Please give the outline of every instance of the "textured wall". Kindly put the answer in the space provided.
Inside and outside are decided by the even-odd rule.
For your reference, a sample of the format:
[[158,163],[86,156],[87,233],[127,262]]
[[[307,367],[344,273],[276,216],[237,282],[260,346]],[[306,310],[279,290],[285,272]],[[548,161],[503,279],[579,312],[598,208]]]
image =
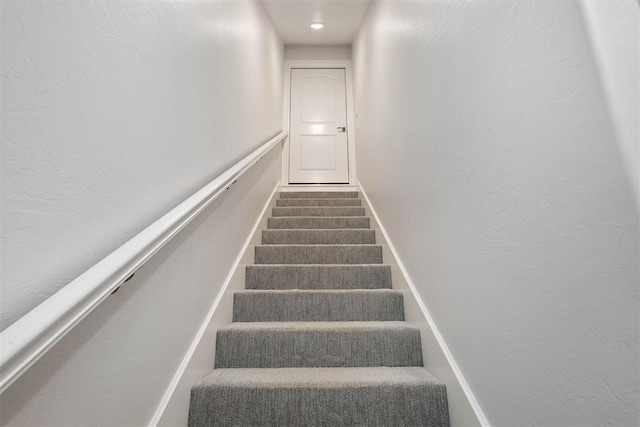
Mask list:
[[626,169],[630,182],[635,186],[636,200],[640,199],[640,119],[638,81],[640,77],[640,7],[636,0],[582,0],[581,4],[597,64],[605,91],[610,113],[617,133],[620,150],[625,160]]
[[[281,129],[283,46],[259,3],[251,1],[132,1],[2,0],[2,311],[4,327],[60,288]],[[98,308],[2,395],[1,425],[83,426],[92,425],[146,425],[211,305],[280,172],[279,150],[275,150],[142,268],[135,277]]]
[[7,326],[211,179],[280,130],[282,45],[259,4],[251,1],[202,0],[180,1],[128,1],[2,0],[2,179],[2,328]]
[[[493,426],[533,425],[560,426],[638,425],[639,359],[638,288],[638,212],[620,141],[615,132],[579,1],[453,0],[379,1],[374,3],[353,46],[357,118],[359,178],[465,376]],[[637,94],[637,79],[626,90]]]

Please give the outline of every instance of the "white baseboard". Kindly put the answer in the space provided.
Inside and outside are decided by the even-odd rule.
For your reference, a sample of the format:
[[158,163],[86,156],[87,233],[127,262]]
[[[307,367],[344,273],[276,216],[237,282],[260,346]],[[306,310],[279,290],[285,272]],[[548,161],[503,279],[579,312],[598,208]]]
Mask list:
[[[150,426],[167,425],[176,426],[174,422],[164,421],[165,413],[190,365],[202,342],[204,336],[209,336],[213,329],[217,329],[217,324],[214,320],[214,316],[219,314],[218,310],[221,306],[221,302],[233,299],[231,293],[237,289],[231,284],[239,284],[244,287],[244,270],[237,267],[253,262],[253,253],[247,249],[255,244],[260,234],[260,229],[265,228],[265,215],[267,211],[273,204],[274,196],[281,186],[279,181],[272,191],[267,201],[259,215],[248,237],[244,243],[206,317],[200,327],[187,352],[183,358],[148,425]],[[214,353],[206,351],[208,357],[213,361]],[[232,307],[221,307],[228,311]],[[184,416],[185,427],[188,419]],[[202,373],[201,377],[205,377],[206,373]]]
[[[362,193],[373,220],[372,228],[379,232],[385,242],[377,242],[385,246],[385,263],[392,265],[393,288],[405,291],[405,308],[407,312],[407,321],[414,323],[421,328],[423,353],[425,354],[425,367],[429,369],[445,383],[447,388],[451,421],[451,426],[470,425],[478,425],[484,427],[491,427],[473,392],[468,384],[430,313],[420,297],[414,284],[390,239],[362,185],[358,180],[358,190]],[[440,354],[433,354],[436,348],[440,350]],[[433,346],[433,341],[437,342],[437,346]],[[391,257],[392,263],[387,257]]]

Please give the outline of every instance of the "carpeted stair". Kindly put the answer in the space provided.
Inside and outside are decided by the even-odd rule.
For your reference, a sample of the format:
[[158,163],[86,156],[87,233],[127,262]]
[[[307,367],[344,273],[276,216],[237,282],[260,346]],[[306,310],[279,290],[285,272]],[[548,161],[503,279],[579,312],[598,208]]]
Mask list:
[[391,268],[383,263],[381,246],[375,244],[375,235],[357,192],[282,192],[262,233],[262,244],[255,247],[255,264],[246,268],[246,289],[234,295],[233,323],[217,331],[214,372],[192,388],[189,421],[190,427],[211,426],[449,426],[446,387],[423,367],[420,333],[417,328],[405,322],[402,293],[391,289]]

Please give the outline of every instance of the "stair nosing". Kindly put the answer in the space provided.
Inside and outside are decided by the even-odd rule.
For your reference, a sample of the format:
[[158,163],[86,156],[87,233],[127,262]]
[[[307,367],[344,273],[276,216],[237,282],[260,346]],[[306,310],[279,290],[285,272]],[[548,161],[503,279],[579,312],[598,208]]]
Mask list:
[[295,321],[291,322],[273,321],[268,322],[235,322],[218,328],[219,332],[250,330],[261,331],[284,331],[293,333],[303,331],[338,331],[342,332],[348,330],[353,332],[366,331],[410,330],[419,332],[419,328],[406,321]]
[[247,267],[259,266],[260,267],[323,267],[367,267],[371,266],[384,267],[391,267],[391,264],[381,263],[373,263],[351,264],[289,264],[285,264],[282,263],[278,264],[248,264]]
[[356,288],[357,289],[244,289],[233,292],[236,294],[247,293],[255,294],[258,293],[304,293],[308,294],[315,293],[324,293],[328,294],[339,293],[367,293],[371,292],[380,293],[386,293],[399,295],[403,295],[402,291],[391,288],[368,289],[364,288],[360,289]]
[[[376,375],[371,375],[371,372],[385,372],[389,373],[398,372],[411,373],[410,377],[415,380],[416,385],[423,384],[437,386],[445,386],[445,383],[433,375],[426,367],[420,366],[354,366],[352,367],[292,367],[270,368],[216,368],[209,375],[195,385],[198,386],[215,387],[219,385],[207,381],[212,377],[225,373],[237,373],[241,375],[254,374],[262,374],[266,375],[277,374],[274,382],[250,381],[257,379],[252,375],[248,376],[248,385],[252,387],[268,388],[273,387],[310,387],[317,388],[331,386],[332,388],[337,386],[351,388],[353,383],[351,378],[345,379],[341,376],[337,376],[335,381],[328,382],[325,376],[320,375],[310,376],[315,380],[302,383],[291,381],[285,376],[279,375],[282,373],[305,372],[309,374],[333,373],[338,372],[362,373],[367,375],[362,377],[362,383],[355,383],[362,386],[373,387],[384,385],[404,384],[402,381],[391,380],[389,376],[380,377]],[[421,374],[421,378],[416,374]]]
[[[365,206],[274,206],[271,208],[286,209],[301,209],[305,208],[314,209],[341,209],[346,208],[361,209],[365,209]],[[328,199],[331,200],[336,200],[334,199]],[[303,199],[301,200],[305,200],[307,199]],[[296,199],[299,200],[301,199]]]
[[[312,229],[289,228],[285,229],[263,229],[260,231],[278,231],[276,232],[285,231],[300,231],[305,232],[314,231],[333,232],[356,231],[376,231],[373,229],[353,228],[331,229]],[[280,216],[276,218],[281,218]],[[289,218],[291,217],[286,217]]]
[[276,219],[284,218],[288,219],[293,218],[320,218],[324,219],[343,218],[369,218],[371,217],[364,215],[366,216],[278,216],[274,217],[272,216],[268,218],[278,218]]
[[367,247],[380,247],[384,246],[380,244],[374,244],[356,243],[350,244],[348,243],[342,244],[297,244],[277,243],[279,244],[256,244],[255,247],[280,247],[284,246],[291,247],[320,247],[324,248],[335,247],[354,247],[358,246]]

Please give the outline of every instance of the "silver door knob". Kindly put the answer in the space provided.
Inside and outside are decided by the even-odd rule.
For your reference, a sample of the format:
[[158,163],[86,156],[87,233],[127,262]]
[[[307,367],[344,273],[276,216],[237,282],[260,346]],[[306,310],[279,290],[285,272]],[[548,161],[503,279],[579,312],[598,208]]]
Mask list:
[[337,127],[338,132],[346,132],[346,127]]

